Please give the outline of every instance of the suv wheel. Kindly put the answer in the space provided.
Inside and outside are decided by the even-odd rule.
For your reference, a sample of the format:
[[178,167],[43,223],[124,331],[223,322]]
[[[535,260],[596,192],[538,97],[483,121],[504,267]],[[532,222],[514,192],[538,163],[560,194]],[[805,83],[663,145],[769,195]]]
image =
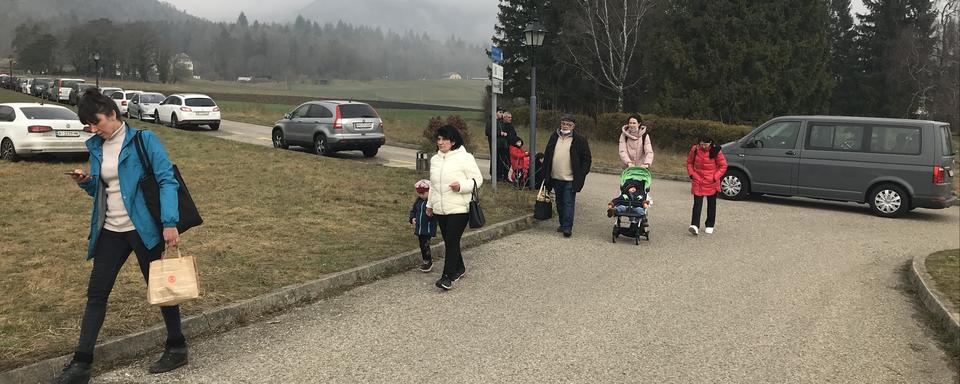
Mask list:
[[180,125],[177,118],[176,114],[175,113],[171,115],[170,126],[173,128],[180,128]]
[[162,123],[159,116],[160,114],[158,110],[154,112],[154,124],[161,125]]
[[881,217],[892,218],[901,216],[905,213],[910,210],[910,198],[903,188],[894,184],[883,184],[873,189],[868,196],[868,202],[874,214]]
[[721,179],[720,188],[721,186],[721,191],[720,196],[726,199],[733,200],[741,200],[745,198],[749,195],[749,183],[744,173],[738,170],[729,170]]
[[314,139],[314,144],[312,150],[313,153],[318,155],[329,156],[332,152],[328,145],[326,137],[322,134],[317,134]]
[[209,124],[210,129],[214,131],[215,131],[219,130],[220,126],[220,123],[211,123],[213,124]]
[[289,145],[286,143],[284,134],[281,128],[275,128],[272,135],[272,142],[274,148],[283,149],[288,149]]
[[364,157],[371,158],[375,156],[378,152],[379,147],[375,147],[371,148],[367,148],[362,150]]

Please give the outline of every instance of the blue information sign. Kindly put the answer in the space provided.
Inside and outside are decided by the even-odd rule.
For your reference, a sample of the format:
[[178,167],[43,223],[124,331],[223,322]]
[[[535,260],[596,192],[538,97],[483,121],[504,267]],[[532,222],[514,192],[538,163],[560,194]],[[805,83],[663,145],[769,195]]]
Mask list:
[[503,62],[503,56],[502,51],[499,47],[493,46],[491,50],[491,57],[492,61],[499,64]]

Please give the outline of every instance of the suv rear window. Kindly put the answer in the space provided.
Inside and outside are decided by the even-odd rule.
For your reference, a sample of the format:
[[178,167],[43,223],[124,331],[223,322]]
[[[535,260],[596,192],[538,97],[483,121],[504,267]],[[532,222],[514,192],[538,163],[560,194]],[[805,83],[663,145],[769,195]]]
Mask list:
[[212,99],[208,98],[190,98],[186,100],[186,106],[195,107],[215,107],[216,105]]
[[25,107],[20,109],[28,119],[33,120],[80,120],[77,114],[70,110],[62,108],[36,107]]
[[160,94],[141,94],[140,101],[140,103],[159,103],[163,101],[164,101],[164,96]]
[[341,104],[339,106],[342,118],[379,118],[377,112],[370,106],[366,104]]

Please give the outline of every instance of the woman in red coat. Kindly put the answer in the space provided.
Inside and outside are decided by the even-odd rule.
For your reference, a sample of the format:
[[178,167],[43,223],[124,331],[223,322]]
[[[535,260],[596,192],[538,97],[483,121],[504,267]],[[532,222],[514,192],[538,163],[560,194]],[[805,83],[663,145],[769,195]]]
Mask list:
[[708,203],[705,231],[708,234],[713,234],[716,216],[716,200],[717,194],[720,190],[720,180],[727,168],[727,163],[719,145],[714,144],[711,136],[704,134],[699,137],[699,143],[693,146],[689,153],[687,161],[687,172],[691,180],[691,190],[694,197],[691,224],[689,228],[690,233],[696,236],[699,232],[700,217],[704,195]]

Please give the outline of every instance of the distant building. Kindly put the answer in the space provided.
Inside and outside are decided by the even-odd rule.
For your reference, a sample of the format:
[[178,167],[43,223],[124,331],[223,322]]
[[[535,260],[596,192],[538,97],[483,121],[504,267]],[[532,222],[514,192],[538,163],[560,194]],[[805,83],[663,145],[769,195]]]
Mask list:
[[251,82],[253,81],[253,77],[238,77],[237,80],[237,82]]
[[458,73],[454,72],[449,72],[442,75],[443,79],[455,80],[462,80],[462,76]]

